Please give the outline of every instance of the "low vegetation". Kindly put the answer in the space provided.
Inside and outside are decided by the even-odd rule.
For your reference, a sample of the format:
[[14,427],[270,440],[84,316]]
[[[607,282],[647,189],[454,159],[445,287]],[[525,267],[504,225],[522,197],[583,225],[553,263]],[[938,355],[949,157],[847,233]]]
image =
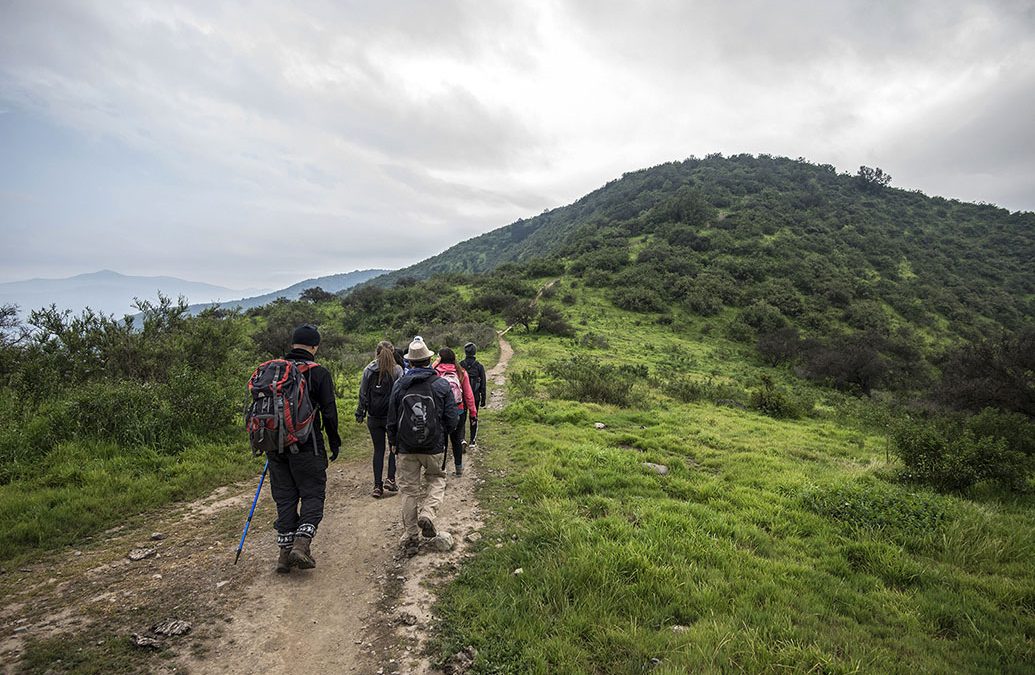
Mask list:
[[[595,291],[574,290],[573,323],[606,338],[607,348],[588,348],[579,340],[517,332],[508,407],[490,420],[493,441],[485,461],[493,471],[482,500],[493,512],[478,552],[439,602],[446,630],[438,645],[443,658],[471,644],[477,648],[476,672],[645,672],[896,671],[906,661],[918,672],[996,672],[1024,670],[1035,655],[1030,638],[1035,628],[1034,506],[1025,486],[1001,479],[1029,480],[1018,465],[999,463],[1004,447],[1030,453],[1027,421],[999,411],[952,418],[976,438],[994,438],[995,454],[971,442],[972,455],[954,460],[957,471],[994,464],[1004,471],[967,473],[967,481],[945,484],[917,475],[909,461],[899,462],[900,432],[939,429],[938,439],[958,438],[943,420],[910,419],[895,407],[805,384],[785,371],[731,356],[740,348],[692,323],[673,330],[640,321],[638,312],[599,311],[608,301]],[[665,465],[667,474],[658,476],[646,463]]]

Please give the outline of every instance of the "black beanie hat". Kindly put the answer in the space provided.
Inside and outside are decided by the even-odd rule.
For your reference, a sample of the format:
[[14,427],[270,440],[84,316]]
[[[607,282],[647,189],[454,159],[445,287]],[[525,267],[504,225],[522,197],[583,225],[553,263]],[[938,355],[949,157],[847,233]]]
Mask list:
[[320,333],[317,328],[310,324],[304,324],[295,329],[292,336],[292,344],[299,344],[309,346],[319,346],[321,339]]
[[466,355],[470,356],[474,356],[476,353],[476,347],[473,342],[469,342],[464,345],[464,351]]

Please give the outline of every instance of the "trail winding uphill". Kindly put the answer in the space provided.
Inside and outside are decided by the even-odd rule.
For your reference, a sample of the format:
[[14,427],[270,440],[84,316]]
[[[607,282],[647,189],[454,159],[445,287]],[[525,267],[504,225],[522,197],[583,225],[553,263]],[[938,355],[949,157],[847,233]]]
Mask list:
[[[15,672],[28,637],[79,640],[90,649],[103,649],[104,640],[128,640],[131,633],[154,635],[152,624],[165,618],[186,619],[193,625],[187,635],[159,638],[162,646],[171,648],[174,658],[149,661],[147,669],[159,672],[227,673],[432,673],[423,651],[436,587],[453,578],[470,545],[468,536],[483,524],[475,495],[481,450],[473,450],[465,459],[464,477],[449,475],[445,501],[440,510],[441,527],[453,534],[456,546],[446,554],[422,548],[410,558],[400,547],[400,497],[372,498],[368,438],[363,435],[357,459],[341,460],[329,466],[325,516],[313,545],[318,568],[280,576],[272,571],[277,551],[269,525],[276,515],[265,486],[240,565],[232,565],[240,526],[255,490],[253,481],[221,488],[206,498],[153,516],[143,515],[81,550],[55,553],[35,565],[15,571],[0,612],[0,672]],[[490,410],[503,406],[502,384],[513,349],[501,335],[499,363],[488,372],[492,383]],[[481,447],[493,443],[491,422],[478,433]],[[132,561],[126,553],[133,549],[150,549],[145,558]]]

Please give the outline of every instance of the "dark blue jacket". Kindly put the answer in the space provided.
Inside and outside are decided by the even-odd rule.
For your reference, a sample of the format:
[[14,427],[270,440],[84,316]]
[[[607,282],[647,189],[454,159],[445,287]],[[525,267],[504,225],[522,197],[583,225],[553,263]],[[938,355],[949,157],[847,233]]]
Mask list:
[[[446,436],[456,428],[459,420],[459,414],[450,385],[438,376],[432,368],[413,368],[395,382],[390,396],[387,426],[388,441],[390,445],[397,446],[397,451],[402,454],[411,453],[437,454],[445,451]],[[436,405],[440,413],[440,422],[443,432],[434,451],[416,450],[397,445],[396,439],[401,411],[401,400],[412,383],[421,382],[433,377],[437,378],[431,385]]]

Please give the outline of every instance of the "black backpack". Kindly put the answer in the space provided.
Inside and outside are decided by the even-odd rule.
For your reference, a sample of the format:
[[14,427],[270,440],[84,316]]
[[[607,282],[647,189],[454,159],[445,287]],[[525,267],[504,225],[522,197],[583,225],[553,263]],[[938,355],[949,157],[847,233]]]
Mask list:
[[387,418],[391,391],[395,380],[390,373],[371,372],[368,377],[367,384],[367,396],[368,402],[367,413],[370,417],[380,419]]
[[460,364],[468,374],[471,389],[476,395],[480,388],[482,381],[478,366],[477,368],[478,362],[473,358],[465,359]]
[[438,448],[442,439],[441,412],[438,408],[432,384],[440,378],[435,375],[426,380],[413,383],[402,393],[398,414],[397,440],[400,447],[413,452],[432,452]]

